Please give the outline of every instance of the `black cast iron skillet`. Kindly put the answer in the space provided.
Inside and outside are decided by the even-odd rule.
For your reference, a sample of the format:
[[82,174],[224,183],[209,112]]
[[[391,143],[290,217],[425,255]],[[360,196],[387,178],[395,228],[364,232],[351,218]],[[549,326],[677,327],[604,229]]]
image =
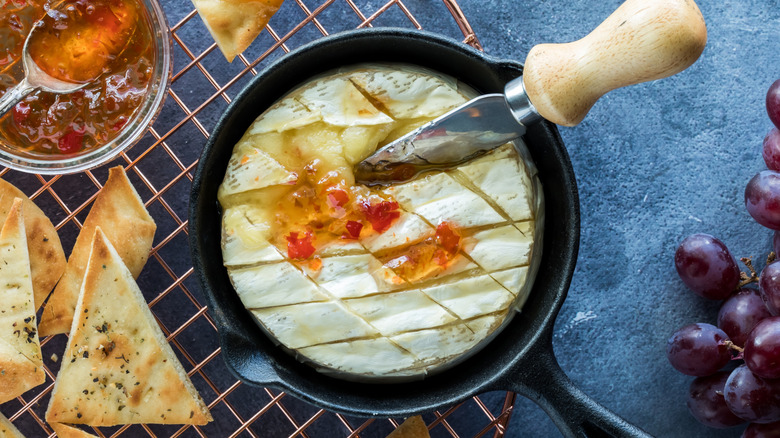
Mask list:
[[484,93],[501,92],[506,82],[523,74],[521,64],[488,56],[465,45],[423,32],[394,29],[365,29],[326,37],[286,55],[263,71],[235,98],[218,124],[203,152],[193,182],[189,209],[190,242],[194,265],[220,333],[223,356],[228,366],[242,381],[260,386],[276,387],[306,401],[329,410],[356,416],[403,417],[451,406],[478,394],[495,390],[511,390],[526,396],[541,406],[567,437],[649,436],[591,399],[574,385],[560,368],[552,352],[552,335],[554,320],[566,296],[577,258],[580,220],[577,187],[571,163],[555,125],[545,122],[530,126],[524,138],[539,172],[546,205],[541,265],[530,295],[521,312],[496,338],[477,354],[451,369],[421,381],[391,384],[353,383],[328,377],[299,362],[276,346],[260,331],[234,291],[222,262],[220,243],[220,208],[217,201],[217,189],[223,178],[233,147],[257,116],[287,92],[314,75],[345,65],[368,62],[400,62],[420,65],[451,75]]

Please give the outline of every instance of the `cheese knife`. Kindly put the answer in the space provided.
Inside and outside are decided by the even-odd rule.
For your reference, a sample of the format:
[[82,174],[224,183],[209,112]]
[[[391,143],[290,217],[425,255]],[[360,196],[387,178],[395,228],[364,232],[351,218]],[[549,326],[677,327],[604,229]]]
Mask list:
[[593,31],[580,40],[563,44],[543,44],[532,47],[525,61],[523,75],[507,83],[503,93],[488,94],[477,97],[379,149],[371,156],[354,166],[356,182],[371,185],[384,185],[406,181],[425,171],[450,167],[470,160],[523,135],[527,127],[543,119],[568,127],[577,125],[601,96],[616,88],[671,76],[685,69],[696,61],[705,47],[707,36],[705,22],[694,0],[627,0]]

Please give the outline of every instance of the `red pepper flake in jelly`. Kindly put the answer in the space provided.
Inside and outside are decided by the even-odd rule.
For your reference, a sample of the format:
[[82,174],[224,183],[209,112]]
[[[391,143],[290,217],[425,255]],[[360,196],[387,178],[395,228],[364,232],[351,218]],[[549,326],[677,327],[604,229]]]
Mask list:
[[443,222],[438,225],[436,232],[436,237],[437,243],[449,253],[456,253],[459,248],[460,237],[453,229],[449,222]]
[[60,138],[58,143],[58,147],[61,153],[66,154],[72,154],[80,151],[83,145],[83,141],[84,135],[83,131],[79,131],[74,129],[70,129],[64,134]]
[[342,208],[346,205],[349,200],[349,196],[344,190],[338,189],[332,189],[327,192],[327,201],[328,205],[332,208]]
[[13,119],[14,123],[18,125],[22,125],[26,121],[30,114],[31,110],[29,103],[23,101],[18,103],[14,106],[12,114],[13,114]]
[[394,201],[383,201],[373,204],[366,200],[363,200],[359,205],[362,213],[371,224],[373,229],[378,232],[381,233],[385,231],[391,226],[393,221],[400,217],[399,204]]
[[349,239],[358,239],[360,235],[361,231],[363,227],[363,223],[357,222],[358,221],[348,220],[345,226],[347,233],[342,234],[342,238]]
[[315,249],[312,243],[313,237],[310,232],[306,232],[301,236],[299,237],[300,233],[296,232],[290,232],[288,236],[286,236],[287,243],[288,257],[295,260],[304,260],[314,255]]

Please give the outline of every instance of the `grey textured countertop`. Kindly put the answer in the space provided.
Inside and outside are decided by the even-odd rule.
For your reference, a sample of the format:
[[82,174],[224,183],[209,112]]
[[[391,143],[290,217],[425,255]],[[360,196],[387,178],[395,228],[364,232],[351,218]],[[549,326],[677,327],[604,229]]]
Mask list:
[[[683,237],[696,232],[707,232],[721,238],[736,257],[753,256],[760,270],[771,248],[771,232],[755,223],[745,211],[743,198],[746,182],[765,166],[761,157],[761,142],[772,126],[763,103],[768,86],[780,76],[780,3],[776,0],[754,1],[729,0],[714,2],[698,1],[708,28],[708,44],[698,63],[675,77],[614,91],[600,100],[580,126],[560,129],[578,178],[582,213],[582,234],[578,264],[569,293],[557,319],[553,347],[562,367],[581,389],[609,408],[657,437],[739,437],[742,427],[720,431],[704,427],[689,415],[684,403],[691,378],[675,372],[665,359],[665,342],[675,329],[692,322],[714,323],[719,304],[698,297],[685,288],[673,268],[673,253]],[[566,42],[580,38],[618,6],[620,1],[461,1],[461,6],[488,54],[522,60],[533,45],[544,42]],[[508,437],[551,437],[560,435],[541,409],[521,398],[513,412]]]
[[[623,417],[658,437],[738,437],[742,428],[718,431],[701,426],[688,413],[684,403],[690,378],[675,372],[665,359],[665,341],[676,328],[695,322],[714,323],[718,306],[686,290],[674,271],[672,259],[677,244],[687,235],[703,231],[722,238],[736,257],[754,256],[759,270],[771,248],[771,232],[754,223],[744,208],[743,193],[746,182],[764,167],[760,144],[771,126],[764,107],[765,90],[780,76],[780,0],[698,1],[708,25],[709,42],[699,62],[677,76],[612,92],[598,102],[580,127],[560,129],[575,169],[581,201],[582,231],[579,258],[569,295],[557,319],[553,344],[562,368],[582,390]],[[620,5],[620,0],[460,0],[460,5],[488,54],[522,61],[533,44],[565,42],[581,38]],[[170,217],[186,218],[188,182],[167,184],[181,171],[159,148],[145,153],[154,140],[148,135],[127,154],[163,193],[148,207],[158,221],[157,260],[167,260],[166,270],[151,261],[138,281],[148,300],[169,289],[175,290],[152,309],[169,330],[180,326],[195,311],[186,299],[181,310],[176,276],[186,277],[181,285],[200,297],[195,278],[188,275],[186,236]],[[167,145],[186,167],[196,160],[206,139],[193,123],[185,123],[175,130],[184,115],[170,97],[154,127],[159,134],[169,133]],[[555,437],[561,435],[544,412],[530,401],[519,397],[513,411],[506,437]],[[405,0],[405,4],[427,30],[458,38],[460,33],[440,0]],[[197,109],[215,89],[193,67],[172,85],[182,105]],[[218,347],[213,329],[196,317],[196,331],[184,330],[176,339],[192,353],[195,364]],[[71,208],[85,202],[95,190],[85,174],[62,178],[52,186]],[[355,28],[360,22],[345,1],[337,0],[318,17],[329,33]],[[251,417],[273,396],[242,386],[227,397],[245,419]],[[256,437],[285,437],[295,431],[279,412],[272,410],[252,425]],[[213,43],[196,16],[176,31],[197,56]],[[218,85],[224,84],[243,67],[238,61],[228,65],[217,51],[203,57],[201,65],[213,74]],[[68,253],[78,230],[46,193],[36,199],[56,222],[65,220],[61,233]],[[285,35],[307,15],[291,0],[270,23],[279,35]],[[236,431],[235,419],[218,403],[214,423],[203,429],[208,435],[221,436]],[[209,133],[227,104],[219,96],[199,112],[197,120]],[[218,358],[203,367],[222,392],[235,381]],[[171,24],[179,23],[193,8],[189,0],[164,0],[163,4]],[[39,189],[42,181],[10,171],[5,177],[30,194]],[[322,35],[311,23],[286,42],[291,49]],[[14,420],[30,437],[42,436],[41,426],[26,412]],[[274,42],[266,31],[246,53],[248,60],[256,59]],[[397,7],[375,21],[375,25],[410,25]],[[307,429],[308,436],[331,437],[335,417]],[[285,403],[304,420],[317,412],[316,408],[285,398]],[[63,352],[65,336],[57,336],[45,345],[44,357]],[[175,73],[192,61],[175,41]],[[376,11],[384,1],[355,1],[364,12]],[[10,416],[23,409],[19,401],[4,404],[1,411]],[[215,397],[199,377],[194,381],[209,403]],[[131,177],[145,201],[153,197],[133,173]],[[30,408],[42,416],[49,396],[45,396]],[[232,98],[247,81],[243,78],[226,90]],[[467,425],[471,419],[455,413],[452,424]],[[148,435],[136,425],[123,436]],[[364,436],[379,436],[391,427],[387,424]],[[274,50],[259,67],[282,55],[282,50]],[[178,429],[152,428],[161,437]],[[303,1],[311,11],[325,2]],[[97,180],[105,181],[105,167],[95,172]],[[433,436],[452,436],[438,426]],[[57,364],[46,362],[55,373]],[[198,435],[189,428],[185,436]]]

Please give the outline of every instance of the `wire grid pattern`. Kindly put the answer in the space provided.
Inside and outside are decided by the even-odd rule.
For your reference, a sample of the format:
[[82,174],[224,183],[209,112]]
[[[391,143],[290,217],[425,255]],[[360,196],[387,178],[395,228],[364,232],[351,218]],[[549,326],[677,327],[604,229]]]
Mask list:
[[[197,160],[212,127],[233,96],[262,66],[303,43],[340,30],[387,25],[423,29],[422,23],[402,0],[391,0],[377,6],[352,0],[326,0],[314,8],[299,0],[288,0],[254,44],[231,64],[227,64],[189,2],[165,4],[170,26],[175,62],[172,84],[160,115],[139,143],[107,165],[78,174],[51,176],[31,175],[2,168],[0,176],[21,188],[54,222],[67,253],[73,245],[91,204],[107,178],[108,168],[122,164],[158,226],[150,258],[137,281],[156,319],[216,420],[206,426],[132,425],[87,429],[101,437],[129,436],[214,437],[337,437],[386,437],[403,419],[369,419],[353,418],[319,409],[271,388],[259,388],[241,383],[229,372],[221,359],[215,323],[208,313],[194,275],[187,244],[187,199]],[[433,437],[504,436],[514,406],[515,393],[486,393],[442,412],[438,411],[423,416]],[[68,337],[52,335],[41,340],[47,382],[2,406],[2,411],[27,437],[55,436],[44,420],[45,411]],[[421,20],[441,33],[462,34],[463,42],[481,50],[480,43],[455,0],[443,0],[440,11]],[[453,20],[440,20],[449,13]]]

